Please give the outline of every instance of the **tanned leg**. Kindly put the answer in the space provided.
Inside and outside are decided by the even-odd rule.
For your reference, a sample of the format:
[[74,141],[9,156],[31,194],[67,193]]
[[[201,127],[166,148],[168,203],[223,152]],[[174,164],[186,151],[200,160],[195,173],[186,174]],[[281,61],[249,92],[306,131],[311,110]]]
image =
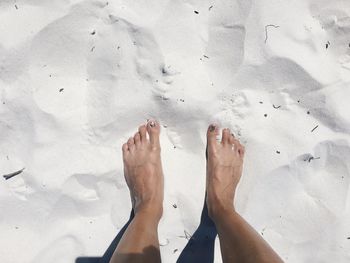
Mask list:
[[150,121],[145,125],[140,126],[138,132],[132,137],[122,146],[124,166],[124,171],[125,179],[129,188],[135,216],[125,232],[116,249],[109,263],[119,263],[126,262],[130,263],[141,262],[161,262],[158,235],[158,224],[162,215],[163,210],[162,206],[163,200],[163,175],[160,154],[160,145],[159,141],[160,127],[158,123],[154,121]]
[[245,263],[254,263],[267,262],[265,263],[283,262],[281,259],[260,235],[236,212],[233,204],[236,188],[242,174],[244,152],[244,148],[236,138],[231,134],[229,129],[222,130],[222,137],[220,142],[217,141],[218,127],[214,125],[210,125],[207,134],[207,149],[208,153],[207,168],[207,203],[209,214],[216,226],[219,235],[222,257],[224,263],[230,262]]

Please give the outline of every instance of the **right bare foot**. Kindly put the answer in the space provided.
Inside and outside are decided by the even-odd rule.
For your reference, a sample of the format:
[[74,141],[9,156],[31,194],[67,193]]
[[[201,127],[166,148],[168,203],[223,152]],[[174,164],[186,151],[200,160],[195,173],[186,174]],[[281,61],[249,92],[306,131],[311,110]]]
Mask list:
[[219,133],[218,127],[214,125],[210,125],[207,134],[207,152],[208,156],[207,161],[207,170],[206,183],[207,199],[206,199],[209,215],[213,220],[216,215],[224,211],[234,209],[233,202],[236,188],[242,174],[244,152],[244,148],[236,138],[231,134],[229,129],[223,129],[221,141],[217,142],[216,138]]

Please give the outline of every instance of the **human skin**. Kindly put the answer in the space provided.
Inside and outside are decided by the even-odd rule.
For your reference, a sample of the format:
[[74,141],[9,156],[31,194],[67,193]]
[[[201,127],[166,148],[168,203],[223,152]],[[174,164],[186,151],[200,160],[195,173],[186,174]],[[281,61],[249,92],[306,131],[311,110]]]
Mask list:
[[[280,258],[260,235],[236,212],[233,204],[237,185],[242,175],[244,154],[245,150],[238,140],[231,133],[229,129],[223,129],[220,142],[216,139],[220,132],[216,125],[210,125],[207,132],[207,148],[206,199],[209,215],[215,224],[219,237],[223,262],[255,263],[260,262],[283,262]],[[109,263],[136,262],[161,262],[158,237],[158,226],[163,210],[164,182],[161,162],[159,137],[160,131],[160,125],[155,121],[150,121],[145,125],[140,126],[138,132],[122,146],[125,179],[129,188],[132,203],[135,216],[128,227],[118,245]]]
[[122,147],[124,167],[124,176],[130,191],[132,205],[135,215],[124,234],[111,258],[110,263],[131,262],[161,262],[158,235],[158,226],[163,210],[163,192],[164,186],[163,173],[161,164],[159,134],[160,134],[160,125],[154,121],[150,121],[145,125],[140,126],[137,132]]
[[277,254],[259,234],[236,212],[233,204],[237,186],[242,174],[245,149],[228,129],[223,129],[221,141],[217,142],[216,138],[219,133],[217,126],[213,125],[208,127],[207,136],[207,150],[208,152],[206,184],[207,197],[206,201],[209,215],[214,222],[218,232],[223,262],[237,262],[241,263],[266,262],[272,263],[283,262]]

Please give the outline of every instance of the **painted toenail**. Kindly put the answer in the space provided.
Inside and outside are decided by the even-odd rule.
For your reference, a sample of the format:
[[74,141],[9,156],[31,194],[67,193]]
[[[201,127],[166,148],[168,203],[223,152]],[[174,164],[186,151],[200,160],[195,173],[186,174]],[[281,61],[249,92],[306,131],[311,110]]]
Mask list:
[[210,133],[211,132],[215,131],[216,127],[215,125],[210,125],[209,128]]

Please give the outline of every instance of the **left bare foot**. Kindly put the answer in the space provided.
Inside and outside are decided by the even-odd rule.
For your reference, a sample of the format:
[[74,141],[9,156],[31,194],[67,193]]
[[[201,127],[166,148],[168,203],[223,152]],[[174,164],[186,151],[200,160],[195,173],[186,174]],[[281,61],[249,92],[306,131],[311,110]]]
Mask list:
[[[160,131],[160,125],[155,121],[150,121],[145,125],[140,126],[138,132],[132,137],[122,146],[124,166],[124,176],[130,191],[133,207],[135,214],[142,212],[150,213],[155,216],[158,220],[161,218],[163,210],[164,181],[160,153],[161,152],[159,139]],[[148,132],[149,138],[146,137]]]

